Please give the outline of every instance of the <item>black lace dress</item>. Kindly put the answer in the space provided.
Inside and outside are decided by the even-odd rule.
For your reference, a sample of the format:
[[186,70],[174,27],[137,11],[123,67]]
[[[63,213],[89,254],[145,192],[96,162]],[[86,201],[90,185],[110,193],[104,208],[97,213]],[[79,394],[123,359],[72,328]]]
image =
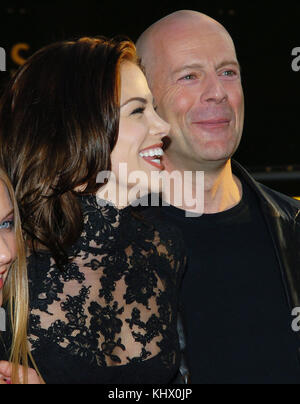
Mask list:
[[170,383],[176,374],[179,366],[180,356],[176,323],[177,319],[179,288],[185,262],[182,242],[176,231],[158,220],[148,222],[135,217],[132,206],[119,211],[113,206],[100,207],[95,196],[80,197],[84,216],[84,229],[80,238],[70,251],[73,261],[67,265],[64,271],[59,271],[49,253],[34,254],[29,257],[30,315],[29,340],[32,354],[46,383],[73,384],[95,384],[124,383],[129,384]]

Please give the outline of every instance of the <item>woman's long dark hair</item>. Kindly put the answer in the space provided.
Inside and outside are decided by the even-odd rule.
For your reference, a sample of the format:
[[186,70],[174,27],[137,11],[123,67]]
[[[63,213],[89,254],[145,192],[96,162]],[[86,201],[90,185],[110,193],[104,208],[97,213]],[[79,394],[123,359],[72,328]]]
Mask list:
[[119,129],[120,73],[120,64],[125,61],[137,62],[134,44],[128,40],[110,40],[106,38],[82,38],[75,41],[63,41],[48,46],[35,53],[17,73],[9,84],[0,101],[0,162],[7,172],[12,182],[20,209],[23,228],[32,246],[46,247],[51,252],[59,268],[68,262],[67,248],[78,239],[82,231],[83,219],[75,188],[87,183],[84,194],[95,194],[102,185],[96,183],[97,174],[103,170],[107,171],[111,169],[110,155],[116,143]]

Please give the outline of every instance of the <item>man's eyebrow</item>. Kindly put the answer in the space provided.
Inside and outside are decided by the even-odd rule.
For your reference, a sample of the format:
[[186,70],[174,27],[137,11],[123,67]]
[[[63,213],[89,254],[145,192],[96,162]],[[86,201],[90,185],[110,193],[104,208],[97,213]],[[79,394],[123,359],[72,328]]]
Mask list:
[[219,69],[226,66],[233,65],[237,67],[240,71],[241,69],[239,62],[236,60],[226,60],[217,65],[217,69]]
[[[201,69],[204,68],[204,65],[200,63],[193,63],[189,64],[186,64],[175,70],[173,72],[174,75],[184,71],[187,70],[197,69]],[[236,66],[237,67],[241,70],[241,68],[239,62],[236,60],[224,60],[219,64],[217,65],[217,69],[219,69],[225,66],[232,65]]]
[[129,99],[124,102],[121,106],[121,108],[131,102],[136,101],[144,103],[142,104],[146,104],[148,103],[147,99],[140,97],[133,97]]
[[4,221],[10,216],[14,213],[14,209],[12,208],[4,217],[3,216],[1,220],[0,218],[0,222],[3,222]]
[[202,69],[204,66],[202,64],[196,63],[192,63],[190,64],[184,65],[176,69],[172,72],[174,75],[184,71],[186,70],[195,69]]

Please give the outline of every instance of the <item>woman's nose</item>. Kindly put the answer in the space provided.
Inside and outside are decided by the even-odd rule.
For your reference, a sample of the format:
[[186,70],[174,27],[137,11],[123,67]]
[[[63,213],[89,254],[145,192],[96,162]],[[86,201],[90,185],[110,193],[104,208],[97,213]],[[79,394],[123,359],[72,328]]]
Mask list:
[[[12,253],[11,249],[10,249],[6,239],[1,234],[0,236],[0,266],[6,265],[11,263],[12,259]],[[0,269],[0,275],[1,273],[1,267]]]
[[169,134],[171,126],[164,120],[155,112],[155,118],[153,123],[152,128],[151,134],[165,136]]

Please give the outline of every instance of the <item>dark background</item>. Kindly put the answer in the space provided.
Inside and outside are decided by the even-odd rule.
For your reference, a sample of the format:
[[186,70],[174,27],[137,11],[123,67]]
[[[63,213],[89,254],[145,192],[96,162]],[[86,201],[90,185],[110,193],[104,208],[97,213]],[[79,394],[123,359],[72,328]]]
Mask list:
[[144,29],[157,20],[174,11],[181,9],[190,9],[203,12],[218,20],[225,26],[235,41],[238,56],[242,69],[242,76],[246,102],[246,119],[242,143],[235,157],[264,183],[291,195],[300,195],[300,72],[293,71],[292,66],[293,59],[292,50],[300,45],[300,3],[290,1],[280,2],[255,1],[249,2],[219,1],[204,0],[200,1],[163,1],[155,2],[135,1],[119,2],[94,0],[76,1],[0,1],[0,46],[7,51],[7,72],[0,72],[0,90],[4,85],[9,76],[18,66],[19,61],[9,53],[17,43],[27,43],[30,49],[17,52],[19,56],[25,59],[42,46],[57,40],[68,39],[84,35],[103,35],[110,36],[125,34],[135,40]]

